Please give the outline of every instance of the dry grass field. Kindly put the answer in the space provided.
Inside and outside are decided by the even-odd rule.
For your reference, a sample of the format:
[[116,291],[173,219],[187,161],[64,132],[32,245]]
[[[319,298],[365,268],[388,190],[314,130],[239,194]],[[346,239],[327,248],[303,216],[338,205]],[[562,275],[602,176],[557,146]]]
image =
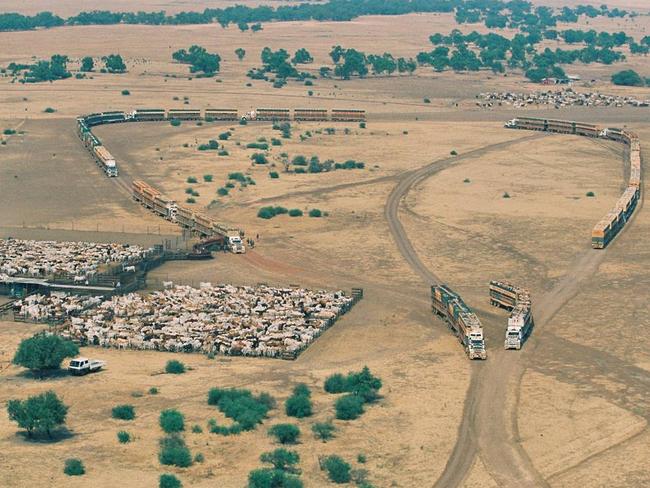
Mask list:
[[[345,81],[316,79],[312,88],[292,81],[282,89],[244,77],[247,70],[258,65],[262,47],[307,48],[316,59],[309,72],[328,62],[330,46],[338,44],[371,52],[410,56],[429,48],[428,35],[453,29],[450,15],[409,15],[400,17],[364,17],[348,23],[323,22],[269,23],[258,34],[211,26],[151,27],[142,26],[68,27],[33,32],[0,33],[0,65],[62,53],[75,59],[121,52],[130,70],[124,75],[94,73],[93,78],[23,86],[0,77],[0,128],[17,128],[0,148],[0,236],[156,243],[169,238],[184,245],[179,229],[136,205],[125,190],[104,176],[75,137],[75,116],[93,111],[142,107],[232,107],[244,111],[259,106],[285,107],[362,108],[368,111],[367,128],[350,123],[292,123],[292,137],[270,148],[268,165],[252,165],[247,143],[281,136],[266,123],[121,124],[94,130],[115,156],[126,179],[142,178],[179,201],[185,201],[188,176],[198,178],[195,208],[218,220],[244,228],[257,245],[244,255],[220,254],[210,262],[170,262],[150,274],[151,281],[297,284],[332,289],[364,288],[365,298],[293,362],[274,360],[95,349],[84,349],[82,354],[107,360],[106,371],[81,378],[60,377],[38,382],[10,363],[18,342],[41,327],[0,321],[0,487],[156,486],[160,472],[175,472],[187,487],[243,487],[249,471],[261,466],[258,455],[275,447],[265,432],[270,425],[288,420],[281,405],[297,382],[312,387],[315,417],[299,421],[302,478],[308,487],[332,487],[318,467],[318,456],[336,453],[367,473],[374,487],[431,487],[443,472],[458,438],[467,398],[474,402],[472,379],[505,365],[501,383],[494,386],[494,427],[471,425],[477,452],[458,486],[636,487],[649,485],[647,422],[650,418],[650,356],[639,332],[650,326],[647,315],[650,215],[642,203],[624,233],[595,260],[594,270],[579,269],[584,256],[592,256],[589,231],[620,195],[626,175],[621,145],[582,138],[504,130],[503,122],[517,114],[513,110],[478,110],[473,100],[480,91],[538,89],[518,76],[418,72],[414,75]],[[458,290],[484,323],[490,360],[470,364],[444,324],[431,316],[427,286],[405,260],[392,237],[385,213],[390,192],[410,171],[449,158],[452,150],[459,154],[451,166],[416,184],[401,202],[398,216],[423,265]],[[534,303],[568,281],[574,285],[521,351],[501,351],[507,314],[489,306],[487,284],[497,277],[531,288]],[[355,422],[336,421],[337,437],[325,444],[313,438],[311,424],[333,417],[333,397],[322,390],[327,374],[360,369],[364,364],[383,379],[382,399]],[[231,386],[272,393],[280,405],[256,431],[229,438],[207,433],[207,421],[222,415],[205,401],[212,386]],[[52,443],[28,442],[4,413],[4,402],[53,388],[69,406],[68,437]],[[167,469],[158,464],[159,411],[178,407],[189,425],[202,424],[204,434],[185,433],[190,449],[206,458],[188,469]],[[640,132],[642,147],[650,147],[648,109],[575,109],[529,112],[616,126],[627,125]],[[216,79],[188,79],[188,66],[171,63],[171,52],[198,43],[223,55],[222,70]],[[647,58],[635,56],[616,66],[572,66],[570,71],[599,81],[590,90],[650,98],[650,89],[613,87],[608,80],[613,71],[630,67],[647,71]],[[317,174],[285,173],[281,155],[364,161],[365,168]],[[3,2],[2,11],[76,13],[80,1]],[[541,483],[509,479],[503,442],[525,455],[526,470]],[[229,4],[224,1],[190,2],[145,0],[137,8],[172,12]],[[649,16],[633,22],[596,19],[588,27],[647,35]],[[269,204],[304,210],[304,217],[256,218],[258,209]],[[230,128],[227,157],[196,148]],[[225,198],[216,194],[233,171],[248,174],[256,185],[236,186]],[[71,456],[85,460],[87,475],[75,479],[63,474],[63,461]],[[133,403],[138,417],[130,423],[111,419],[112,406]],[[171,357],[184,361],[192,370],[181,376],[160,374]],[[132,444],[120,445],[115,434],[124,428],[136,436]],[[610,1],[614,7],[641,8],[646,2]],[[323,219],[306,216],[313,207],[328,213]],[[241,63],[232,52],[239,46],[248,51]],[[111,9],[128,10],[134,2],[116,2]],[[483,26],[464,25],[462,31],[485,30]],[[97,2],[83,2],[83,10],[102,6]],[[358,453],[368,456],[365,466],[356,461]],[[156,397],[146,392],[154,385],[161,391]]]

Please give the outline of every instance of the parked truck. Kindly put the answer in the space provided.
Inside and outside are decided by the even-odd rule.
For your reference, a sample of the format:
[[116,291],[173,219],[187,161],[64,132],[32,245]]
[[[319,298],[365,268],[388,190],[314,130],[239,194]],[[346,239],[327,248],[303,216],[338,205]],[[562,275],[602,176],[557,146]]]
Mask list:
[[71,374],[79,376],[98,371],[104,367],[106,363],[104,361],[96,359],[91,359],[83,357],[79,357],[70,361],[68,368],[68,370]]
[[245,254],[245,247],[241,238],[239,234],[235,235],[231,233],[228,237],[228,247],[231,252],[237,254]]
[[534,322],[532,312],[532,304],[528,290],[504,281],[491,280],[489,288],[490,300],[491,305],[503,308],[511,312],[508,319],[504,345],[504,349],[521,349],[523,343],[531,332],[534,326]]

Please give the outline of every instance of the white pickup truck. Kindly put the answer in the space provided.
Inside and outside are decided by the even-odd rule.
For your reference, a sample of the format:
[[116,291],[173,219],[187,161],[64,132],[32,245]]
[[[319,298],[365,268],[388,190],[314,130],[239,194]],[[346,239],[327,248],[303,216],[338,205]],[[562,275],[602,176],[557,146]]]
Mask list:
[[69,372],[74,375],[84,375],[89,373],[98,371],[106,365],[105,361],[95,359],[91,359],[83,357],[79,357],[70,361],[68,368]]

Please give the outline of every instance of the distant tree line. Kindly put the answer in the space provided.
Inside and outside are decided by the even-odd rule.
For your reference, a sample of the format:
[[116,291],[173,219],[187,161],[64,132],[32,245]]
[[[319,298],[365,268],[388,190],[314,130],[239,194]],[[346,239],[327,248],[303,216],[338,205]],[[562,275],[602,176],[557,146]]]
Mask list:
[[252,30],[261,30],[261,22],[280,21],[349,21],[363,15],[400,15],[419,12],[426,13],[454,13],[458,22],[484,22],[489,28],[502,27],[520,27],[524,25],[553,26],[558,22],[577,22],[581,15],[593,18],[598,16],[623,17],[630,14],[626,11],[615,8],[610,10],[606,5],[597,8],[590,6],[565,7],[559,11],[546,7],[533,7],[531,2],[524,0],[330,0],[323,3],[304,3],[282,6],[275,8],[263,5],[255,7],[236,5],[221,9],[206,9],[202,12],[181,12],[168,16],[165,11],[151,12],[138,12],[86,11],[65,19],[49,12],[43,12],[30,16],[14,13],[0,14],[0,30],[26,30],[55,27],[65,25],[108,25],[121,24],[173,25],[220,23],[224,28],[233,23],[243,30],[247,29],[249,24],[254,24]]

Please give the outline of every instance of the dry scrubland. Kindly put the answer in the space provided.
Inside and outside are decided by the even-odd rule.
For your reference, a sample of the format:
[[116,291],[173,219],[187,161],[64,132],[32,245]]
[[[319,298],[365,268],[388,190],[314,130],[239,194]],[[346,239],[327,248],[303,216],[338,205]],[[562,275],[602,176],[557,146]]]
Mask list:
[[[363,286],[367,297],[294,362],[97,350],[83,352],[109,361],[107,370],[95,376],[37,382],[8,364],[19,341],[37,328],[2,322],[0,402],[54,387],[71,407],[68,424],[73,437],[50,445],[27,443],[3,413],[0,419],[0,486],[114,486],[117,479],[125,486],[154,485],[161,468],[156,460],[159,411],[172,406],[183,411],[190,426],[220,415],[204,401],[211,386],[235,386],[270,392],[282,401],[300,380],[313,387],[317,421],[331,416],[333,399],[321,390],[326,375],[367,365],[384,380],[383,399],[358,421],[338,423],[338,437],[325,445],[312,439],[309,420],[302,422],[301,466],[307,486],[327,486],[317,466],[317,455],[338,452],[351,462],[359,452],[367,453],[370,478],[376,486],[428,486],[439,476],[454,445],[471,369],[455,340],[429,313],[428,291],[396,250],[383,214],[387,196],[405,171],[460,153],[532,135],[500,128],[513,113],[474,110],[472,98],[481,91],[532,88],[518,77],[446,74],[343,82],[316,80],[314,88],[292,83],[280,90],[243,77],[248,68],[258,65],[262,47],[309,48],[320,67],[333,44],[409,57],[428,46],[428,34],[450,31],[449,15],[413,15],[398,18],[367,17],[348,23],[267,24],[257,35],[213,26],[160,27],[126,26],[64,28],[40,32],[0,33],[0,64],[61,53],[76,57],[121,52],[131,73],[27,86],[0,81],[0,124],[22,130],[0,147],[0,229],[2,235],[147,240],[178,235],[178,230],[132,203],[124,191],[100,173],[74,135],[74,116],[96,110],[138,107],[181,107],[185,95],[190,107],[231,106],[244,110],[255,106],[360,107],[369,111],[368,128],[332,123],[293,124],[293,137],[272,148],[270,160],[277,167],[251,166],[246,142],[280,136],[269,124],[184,124],[176,129],[167,124],[118,125],[96,129],[129,178],[142,177],[182,201],[188,175],[199,179],[196,207],[261,236],[256,249],[243,256],[221,255],[209,263],[170,263],[151,274],[152,280],[294,283],[332,288]],[[487,306],[487,282],[502,276],[532,289],[533,298],[548,290],[565,274],[577,255],[588,251],[590,228],[615,202],[624,181],[621,146],[557,135],[530,139],[465,159],[416,186],[406,199],[399,216],[424,263],[460,291],[485,324],[489,350],[500,349],[506,315]],[[508,393],[517,397],[517,433],[534,466],[554,486],[642,486],[650,483],[646,465],[650,357],[630,325],[646,328],[649,216],[642,206],[632,224],[606,253],[600,269],[519,353],[527,366],[522,378],[514,378]],[[241,487],[261,452],[272,448],[264,430],[285,416],[279,409],[256,431],[227,439],[210,434],[186,434],[190,448],[207,459],[179,475],[187,485]],[[187,75],[187,67],[169,63],[172,52],[196,42],[223,55],[221,82],[162,77],[167,74]],[[279,153],[366,162],[366,169],[307,175],[283,174]],[[637,109],[549,111],[552,116],[630,125],[639,130],[643,147],[650,146],[650,127]],[[331,215],[324,219],[278,217],[265,222],[255,216],[258,208],[265,205],[322,209]],[[134,403],[139,417],[125,428],[137,436],[133,444],[119,445],[115,436],[123,423],[110,419],[110,408],[119,403]],[[256,183],[205,209],[232,171],[249,172]],[[468,487],[498,486],[489,462],[479,455],[464,483]],[[606,79],[612,71],[631,66],[644,70],[646,58],[634,58],[628,63],[607,67],[572,67],[570,71]],[[234,126],[227,158],[195,148]],[[89,471],[85,477],[70,480],[61,473],[64,458],[81,456]],[[183,376],[158,375],[167,360],[176,356],[194,369]],[[649,90],[614,88],[604,81],[598,90],[648,96]],[[29,226],[114,232],[34,231],[19,228]],[[151,1],[151,8],[190,9],[187,4],[160,5]],[[38,455],[43,466],[37,471],[24,460]],[[239,45],[248,51],[240,64],[232,52]],[[648,17],[639,17],[636,35],[647,29]],[[67,15],[75,2],[63,2],[56,11]],[[597,29],[622,30],[615,20]],[[157,397],[145,394],[151,385],[161,389]],[[39,2],[29,7],[39,11],[53,2]],[[269,179],[269,169],[280,171],[280,179]],[[335,126],[336,135],[314,133]],[[311,131],[313,136],[300,143],[299,134]],[[213,174],[213,183],[201,182],[203,174]],[[56,107],[56,114],[41,113],[46,106]]]

